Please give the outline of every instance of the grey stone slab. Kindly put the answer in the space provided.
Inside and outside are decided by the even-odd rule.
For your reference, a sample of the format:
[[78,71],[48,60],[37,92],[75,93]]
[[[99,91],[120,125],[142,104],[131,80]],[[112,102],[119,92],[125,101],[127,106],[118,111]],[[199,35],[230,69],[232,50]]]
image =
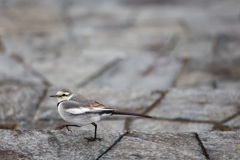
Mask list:
[[81,85],[89,81],[92,77],[96,76],[106,68],[110,65],[115,63],[122,58],[125,54],[122,52],[116,49],[107,48],[99,50],[95,48],[90,48],[84,49],[86,42],[82,41],[82,37],[70,37],[66,31],[61,32],[41,33],[36,33],[26,34],[22,36],[10,36],[5,38],[5,41],[9,55],[13,53],[19,57],[27,64],[33,68],[37,72],[43,76],[48,82],[54,86],[68,87],[73,86]]
[[0,82],[4,83],[5,82],[10,83],[8,82],[21,83],[25,83],[38,84],[42,84],[43,82],[40,78],[35,75],[34,75],[29,71],[21,65],[15,61],[13,60],[9,57],[4,55],[0,55]]
[[174,119],[178,118],[194,120],[209,121],[215,121],[220,122],[235,114],[239,111],[239,100],[240,92],[232,90],[224,90],[202,89],[174,89],[170,92],[169,92],[159,105],[155,107],[152,111],[148,114],[155,117],[158,117]]
[[103,155],[102,159],[174,159],[172,160],[179,159],[206,159],[202,153],[201,148],[198,143],[193,133],[163,133],[157,132],[159,133],[148,134],[150,133],[139,133],[129,134],[121,139],[121,141],[116,144],[113,148],[104,155]]
[[216,58],[227,59],[239,58],[240,54],[240,36],[236,35],[219,34],[217,38],[217,43],[215,47],[215,56]]
[[226,81],[228,80],[224,81],[217,81],[216,84],[217,88],[222,89],[228,89],[231,90],[229,89],[235,90],[239,90],[240,88],[240,84],[238,80],[234,80]]
[[166,89],[170,88],[173,82],[181,67],[182,61],[183,60],[172,57],[163,57],[153,53],[143,53],[139,52],[134,54],[128,54],[126,58],[95,79],[88,83],[86,86],[93,87],[107,86],[107,87],[119,89],[132,87],[135,88],[147,89],[151,90]]
[[239,132],[206,132],[204,133],[199,133],[199,137],[203,144],[204,148],[205,148],[208,155],[211,160],[222,160],[239,159],[240,155],[239,149],[240,147],[240,136]]
[[7,130],[0,130],[1,134],[0,135],[1,142],[0,143],[0,158],[3,159],[21,159],[19,158],[26,159],[95,159],[99,156],[113,144],[118,138],[122,133],[118,132],[119,133],[99,132],[98,136],[103,138],[103,141],[88,142],[84,137],[92,136],[93,132],[87,131],[81,131],[72,133],[63,131],[45,131],[41,130],[37,131],[35,130],[29,131],[25,130],[17,130],[13,131]]
[[[122,89],[117,90],[106,88],[87,88],[83,89],[79,89],[79,93],[78,91],[75,92],[77,92],[88,98],[96,100],[101,103],[107,106],[118,109],[124,111],[128,111],[136,113],[141,113],[144,111],[156,101],[160,98],[161,94],[157,93],[151,93],[151,92],[138,89]],[[35,119],[39,120],[42,119],[61,119],[61,118],[58,113],[56,105],[57,105],[57,101],[56,100],[49,97],[49,95],[55,94],[56,93],[58,89],[54,88],[49,90],[46,97],[38,110],[36,114]]]
[[36,110],[41,97],[43,96],[44,88],[43,86],[29,86],[9,85],[4,85],[0,86],[0,115],[0,119],[1,123],[8,122],[17,121],[28,120],[32,119]]
[[173,44],[172,43],[173,39],[178,32],[178,30],[173,30],[175,29],[170,30],[171,26],[165,26],[163,27],[156,26],[152,27],[133,27],[131,28],[101,31],[97,31],[89,33],[88,38],[89,36],[89,45],[96,48],[111,47],[117,48],[125,52],[130,54],[136,52],[136,50],[139,51],[156,52],[162,55],[167,54],[166,51],[168,46]]
[[172,55],[180,57],[190,57],[196,58],[200,57],[211,56],[212,48],[212,43],[213,39],[209,38],[194,37],[190,37],[186,36],[188,37],[180,37],[180,39],[177,44],[173,49],[171,52]]
[[69,18],[70,18],[72,27],[74,31],[84,30],[86,31],[100,29],[106,30],[107,29],[111,29],[122,28],[131,27],[133,23],[132,22],[134,17],[133,16],[135,11],[133,8],[123,7],[110,2],[111,3],[104,3],[97,5],[84,5],[81,3],[76,3],[70,6],[69,7],[66,13]]
[[[141,26],[145,25],[145,26],[162,24],[171,23],[179,23],[182,27],[185,34],[189,35],[200,36],[204,35],[213,37],[219,33],[232,33],[239,34],[239,22],[238,24],[239,8],[236,6],[239,6],[239,1],[233,0],[228,2],[224,1],[219,1],[215,2],[209,1],[199,2],[204,5],[151,5],[147,7],[141,7],[139,15],[137,19],[137,24]],[[191,4],[190,2],[186,4]]]
[[9,4],[4,4],[5,6],[1,8],[1,16],[3,21],[0,22],[0,23],[2,34],[22,33],[31,32],[46,31],[63,29],[65,26],[64,22],[62,18],[61,9],[57,3],[53,4],[50,5],[50,3],[46,4],[42,3],[35,3],[35,4],[30,1],[27,1],[28,5],[24,5],[23,3],[16,4],[18,3],[13,4],[7,3]]
[[183,70],[178,78],[176,85],[178,87],[187,87],[208,86],[212,88],[217,88],[218,83],[220,84],[226,82],[234,82],[236,83],[240,77],[240,72],[239,59],[240,57],[235,55],[227,57],[227,53],[225,56],[216,55],[212,56],[194,58],[190,58],[187,62]]
[[224,123],[224,125],[230,126],[230,127],[234,129],[235,128],[239,130],[240,130],[240,115],[237,116],[230,120]]
[[137,131],[144,132],[144,131],[151,132],[196,132],[207,131],[211,131],[214,125],[213,124],[201,123],[184,122],[172,121],[166,121],[150,119],[139,119],[135,120],[131,123],[129,128]]

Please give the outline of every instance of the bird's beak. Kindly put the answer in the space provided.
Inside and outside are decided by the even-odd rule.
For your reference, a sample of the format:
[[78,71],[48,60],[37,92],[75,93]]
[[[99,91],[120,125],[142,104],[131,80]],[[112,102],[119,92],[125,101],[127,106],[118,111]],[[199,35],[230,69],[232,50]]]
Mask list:
[[51,97],[55,98],[60,96],[56,95],[50,95],[50,97]]

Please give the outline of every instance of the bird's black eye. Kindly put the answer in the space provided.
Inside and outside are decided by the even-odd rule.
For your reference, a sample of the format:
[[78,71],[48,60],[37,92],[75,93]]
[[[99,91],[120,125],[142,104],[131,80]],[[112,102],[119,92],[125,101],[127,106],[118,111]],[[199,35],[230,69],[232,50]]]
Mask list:
[[68,96],[66,94],[62,94],[62,96]]

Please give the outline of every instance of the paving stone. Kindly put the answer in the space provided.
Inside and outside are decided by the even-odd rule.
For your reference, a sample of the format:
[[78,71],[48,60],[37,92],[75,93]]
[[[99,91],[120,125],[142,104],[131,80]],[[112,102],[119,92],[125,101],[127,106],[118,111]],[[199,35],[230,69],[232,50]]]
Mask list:
[[239,48],[240,42],[240,36],[232,35],[226,35],[222,34],[217,37],[217,43],[215,47],[215,54],[216,59],[218,57],[222,59],[231,59],[236,58],[240,56],[240,50],[239,52],[240,46]]
[[129,134],[121,139],[121,141],[116,144],[110,151],[103,155],[102,159],[206,159],[202,153],[201,148],[198,143],[193,133],[162,133],[158,132],[160,133],[155,133],[151,134],[147,133],[139,133]]
[[174,121],[166,121],[150,119],[136,119],[138,120],[134,120],[130,125],[130,129],[134,129],[134,130],[142,132],[146,131],[151,133],[154,132],[196,132],[207,131],[211,131],[213,127],[213,124],[201,123],[182,122]]
[[44,88],[43,86],[28,86],[8,85],[3,85],[1,86],[0,87],[0,118],[1,116],[0,121],[1,123],[19,121],[32,119],[33,116],[37,107],[39,101],[42,96],[43,96]]
[[232,58],[225,58],[218,56],[208,56],[210,57],[193,58],[189,59],[186,64],[181,74],[178,78],[176,85],[178,87],[185,87],[183,88],[202,86],[208,86],[211,88],[217,88],[218,83],[224,83],[222,82],[229,83],[233,82],[236,83],[240,78],[240,72],[239,59],[240,57],[233,56]]
[[[89,81],[92,77],[96,76],[106,68],[110,65],[115,63],[122,58],[125,54],[118,50],[106,48],[101,50],[90,48],[83,50],[83,46],[85,42],[81,42],[81,38],[71,39],[66,32],[60,33],[58,32],[49,34],[43,33],[35,34],[26,34],[23,36],[6,38],[5,42],[9,51],[7,53],[14,53],[22,59],[37,72],[41,74],[48,82],[54,86],[70,87],[71,86],[81,85]],[[22,37],[21,41],[18,40]],[[11,43],[12,47],[9,47]]]
[[41,84],[43,83],[41,79],[38,77],[34,75],[21,65],[17,63],[17,62],[13,60],[9,57],[4,55],[0,55],[0,82],[4,83],[5,82],[10,83],[8,82],[21,83],[26,83],[37,84]]
[[203,133],[199,133],[199,137],[202,142],[205,149],[209,157],[209,159],[214,160],[222,160],[239,159],[240,155],[239,149],[240,147],[240,136],[239,132],[205,132]]
[[225,125],[229,126],[235,130],[235,129],[240,130],[240,115],[239,115],[234,118],[224,123],[224,125]]
[[105,86],[116,89],[127,88],[131,87],[133,88],[137,88],[153,90],[162,89],[166,89],[170,88],[173,82],[181,67],[182,59],[177,59],[173,57],[162,57],[157,54],[149,53],[143,53],[139,52],[141,53],[129,54],[125,60],[123,60],[98,77],[87,84],[86,86],[91,87],[100,87]]
[[[8,3],[8,2],[3,5],[5,6],[1,8],[1,13],[3,21],[0,22],[1,29],[1,33],[4,34],[20,33],[27,32],[45,31],[61,29],[65,28],[65,26],[64,22],[62,18],[61,11],[58,5],[49,3],[45,4],[40,2],[40,3],[33,2],[29,1],[24,2],[28,4],[26,5],[22,5],[25,3]],[[45,3],[47,2],[46,0]]]
[[186,88],[204,86],[206,86],[210,88],[213,88],[213,83],[219,79],[221,79],[217,75],[212,73],[211,71],[213,67],[212,62],[212,57],[203,57],[199,58],[193,58],[189,59],[184,67],[184,68],[177,80],[176,85],[177,87]]
[[212,43],[212,39],[208,38],[190,37],[181,37],[181,38],[171,52],[172,55],[180,57],[190,57],[197,58],[202,57],[211,56]]
[[[146,91],[138,89],[127,89],[117,90],[106,88],[102,88],[96,89],[92,88],[86,88],[84,89],[80,89],[78,93],[80,93],[86,97],[92,99],[96,100],[101,103],[107,106],[118,109],[123,111],[127,111],[137,113],[141,113],[143,112],[156,101],[160,98],[161,94],[157,93],[151,93],[148,91]],[[61,118],[58,113],[56,105],[57,105],[57,101],[56,100],[49,97],[49,95],[55,94],[59,89],[53,88],[48,91],[48,92],[46,97],[38,110],[36,114],[35,119],[39,120],[42,119],[61,119]]]
[[232,81],[234,80],[231,80],[227,81],[216,81],[216,85],[218,89],[225,89],[232,90],[230,89],[235,90],[239,90],[240,88],[240,84],[238,80]]
[[93,32],[92,33],[88,35],[89,39],[89,44],[90,46],[95,48],[112,47],[117,48],[129,54],[131,54],[137,51],[157,52],[158,53],[162,55],[168,54],[169,53],[165,53],[169,46],[174,45],[172,41],[175,36],[178,32],[178,31],[173,30],[169,30],[170,26],[165,26],[165,28],[163,27],[153,26],[155,27],[142,27],[136,28],[138,27],[124,29],[112,30]]
[[150,111],[149,115],[156,117],[175,119],[177,118],[194,120],[209,121],[214,121],[219,122],[224,120],[230,117],[239,111],[239,102],[240,92],[232,90],[224,90],[202,89],[175,89],[170,92],[165,97],[160,104],[151,111]]
[[1,142],[0,143],[0,158],[3,159],[21,159],[19,158],[26,159],[95,159],[99,156],[113,144],[118,138],[122,133],[99,132],[98,136],[103,138],[103,141],[89,142],[83,137],[87,137],[92,136],[93,132],[87,131],[81,131],[72,133],[70,132],[68,133],[64,131],[35,131],[37,130],[28,131],[14,130],[16,131],[4,130],[0,130],[1,134],[0,135]]
[[109,1],[111,3],[104,3],[97,5],[84,5],[81,3],[75,3],[70,6],[69,7],[67,12],[66,13],[68,17],[69,17],[71,21],[71,25],[73,26],[73,30],[77,31],[78,30],[87,30],[104,29],[102,30],[110,29],[123,28],[130,27],[132,26],[133,16],[135,11],[133,8],[123,7],[119,5],[114,4]]

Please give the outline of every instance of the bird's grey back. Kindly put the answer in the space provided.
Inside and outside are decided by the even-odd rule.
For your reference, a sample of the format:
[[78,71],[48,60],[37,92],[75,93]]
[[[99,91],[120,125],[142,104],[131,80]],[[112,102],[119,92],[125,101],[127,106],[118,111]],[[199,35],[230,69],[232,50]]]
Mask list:
[[85,97],[79,94],[73,94],[73,96],[68,100],[74,101],[79,103],[79,105],[84,106],[90,105],[91,101]]

